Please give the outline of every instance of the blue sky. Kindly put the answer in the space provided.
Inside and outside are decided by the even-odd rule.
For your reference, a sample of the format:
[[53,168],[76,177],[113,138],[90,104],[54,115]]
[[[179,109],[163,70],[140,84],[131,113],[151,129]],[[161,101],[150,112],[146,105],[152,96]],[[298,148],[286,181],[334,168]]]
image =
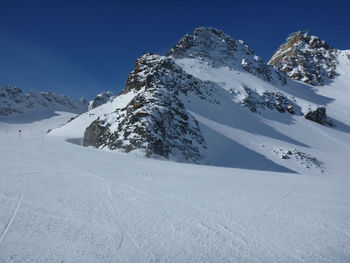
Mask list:
[[63,1],[33,1],[0,0],[0,83],[16,85],[25,91],[31,89],[48,90],[73,96],[91,98],[102,90],[120,91],[124,87],[127,76],[134,66],[136,60],[142,53],[149,52],[163,54],[177,42],[185,33],[192,33],[194,28],[200,26],[213,26],[229,34],[235,39],[242,39],[249,45],[266,61],[284,40],[289,33],[308,28],[311,34],[319,36],[337,49],[350,49],[350,1],[329,0],[309,1],[220,1],[164,1]]

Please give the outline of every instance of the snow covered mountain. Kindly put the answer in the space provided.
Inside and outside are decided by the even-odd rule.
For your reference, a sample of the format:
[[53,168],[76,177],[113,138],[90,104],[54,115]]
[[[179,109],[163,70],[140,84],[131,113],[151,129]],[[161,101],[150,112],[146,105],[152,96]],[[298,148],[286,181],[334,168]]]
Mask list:
[[[212,28],[197,28],[193,34],[185,36],[165,55],[145,54],[138,58],[122,93],[114,98],[102,94],[96,97],[96,106],[81,115],[60,111],[48,117],[36,119],[34,114],[11,114],[0,121],[0,262],[234,262],[293,262],[348,263],[350,258],[350,181],[348,169],[350,154],[350,50],[335,51],[336,64],[334,78],[324,81],[322,86],[315,86],[288,77],[283,70],[279,72],[270,65],[265,65],[244,43]],[[18,93],[11,90],[6,94],[13,94],[15,104]],[[94,147],[82,147],[83,143]]]
[[284,72],[292,79],[301,81],[316,86],[326,84],[336,77],[337,55],[337,50],[329,46],[326,42],[315,36],[309,36],[307,31],[299,31],[289,35],[286,40],[286,43],[280,46],[278,50],[273,55],[268,63],[268,64],[273,66],[276,70]]
[[55,94],[51,92],[47,92],[31,91],[26,94],[22,92],[22,90],[14,86],[0,85],[0,116],[7,116],[13,114],[21,114],[25,113],[34,112],[53,111],[58,110],[70,112],[81,113],[87,111],[88,103],[85,99],[78,100],[67,97],[69,96]]
[[[326,162],[319,151],[314,150],[306,136],[299,136],[300,130],[315,135],[313,129],[320,129],[315,133],[334,135],[340,130],[347,129],[342,117],[348,113],[344,112],[336,116],[326,110],[335,98],[323,96],[306,84],[288,79],[283,72],[276,71],[273,67],[266,64],[241,40],[235,40],[221,31],[213,28],[197,28],[192,35],[186,35],[164,56],[153,54],[144,54],[136,62],[136,66],[129,76],[123,93],[111,101],[91,110],[51,133],[71,138],[77,138],[83,145],[144,155],[148,157],[158,157],[184,162],[283,171],[289,170],[298,171],[315,167],[318,171],[323,170]],[[349,77],[337,71],[335,80]],[[339,68],[349,67],[346,60]],[[248,160],[255,160],[253,165]],[[318,143],[314,140],[316,148]]]

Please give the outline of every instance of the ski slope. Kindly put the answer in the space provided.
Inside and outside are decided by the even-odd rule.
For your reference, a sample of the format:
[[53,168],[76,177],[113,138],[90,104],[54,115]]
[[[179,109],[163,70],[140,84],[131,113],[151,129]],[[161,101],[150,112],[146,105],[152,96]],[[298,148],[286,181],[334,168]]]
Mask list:
[[[70,113],[56,112],[56,116],[25,123],[14,120],[0,123],[0,262],[202,262],[350,262],[350,180],[346,173],[345,157],[338,156],[344,166],[334,167],[324,173],[284,173],[177,163],[168,161],[148,159],[134,155],[83,147],[66,141],[64,136],[47,136],[46,131],[64,123],[72,117]],[[334,146],[324,157],[331,158],[339,144]],[[315,124],[310,124],[310,129],[315,129]],[[278,129],[283,130],[283,124],[279,124]],[[22,135],[17,133],[22,128]],[[321,131],[323,126],[317,125]]]

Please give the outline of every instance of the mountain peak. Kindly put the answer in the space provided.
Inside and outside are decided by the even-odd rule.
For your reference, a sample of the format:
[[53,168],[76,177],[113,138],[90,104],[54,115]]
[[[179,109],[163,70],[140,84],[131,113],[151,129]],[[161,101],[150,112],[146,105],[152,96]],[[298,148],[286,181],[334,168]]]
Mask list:
[[167,52],[166,56],[176,59],[195,59],[208,64],[216,68],[225,67],[241,71],[246,71],[253,74],[266,81],[275,81],[285,83],[285,78],[278,73],[271,67],[265,64],[261,58],[255,54],[253,50],[241,40],[235,40],[230,36],[222,31],[211,27],[200,27],[195,29],[192,35],[187,34],[172,48]]
[[233,39],[222,31],[211,27],[200,27],[195,29],[192,35],[187,34],[172,48],[168,52],[165,56],[172,56],[176,58],[181,58],[186,57],[193,58],[197,58],[208,61],[215,62],[227,60],[233,60],[237,58],[237,53],[242,53],[246,56],[254,54],[253,50],[248,47],[243,41],[239,40],[238,41]]
[[291,79],[303,81],[304,82],[316,86],[325,84],[335,77],[335,70],[337,62],[336,59],[336,54],[337,50],[329,46],[328,43],[316,36],[310,36],[306,30],[298,31],[291,34],[286,38],[286,43],[280,46],[271,58],[268,64],[273,66],[276,70],[285,72]]

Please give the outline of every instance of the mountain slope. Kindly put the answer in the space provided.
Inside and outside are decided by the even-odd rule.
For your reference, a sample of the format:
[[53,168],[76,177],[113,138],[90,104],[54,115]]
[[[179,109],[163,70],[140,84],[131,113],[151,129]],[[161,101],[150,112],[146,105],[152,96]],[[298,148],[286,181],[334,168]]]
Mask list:
[[[250,55],[234,52],[245,48],[236,46],[232,53],[234,57],[219,63],[215,51],[208,49],[208,57],[145,54],[139,58],[122,94],[78,116],[72,113],[58,112],[53,116],[33,121],[36,112],[31,112],[21,121],[0,121],[0,262],[258,262],[331,262],[348,263],[350,258],[350,200],[348,167],[350,152],[350,50],[336,52],[335,78],[321,86],[314,86],[286,78],[282,82],[279,74],[269,66],[270,80],[243,67],[242,58],[251,61]],[[229,37],[218,30],[201,28],[194,35],[204,35],[205,39],[196,39],[196,48],[203,52],[201,45],[209,39],[214,49],[225,50]],[[322,125],[306,119],[304,114],[319,107],[326,107],[328,117],[336,126]],[[88,139],[96,142],[87,143],[101,148],[81,147]],[[190,49],[182,51],[187,55],[195,48],[189,44]],[[15,120],[16,115],[9,115],[7,120]],[[176,163],[167,159],[194,163]],[[143,158],[148,154],[153,158]]]
[[[52,132],[51,136],[58,135],[68,138],[77,138],[86,146],[91,145],[96,147],[167,159],[205,164],[264,170],[298,172],[302,173],[311,170],[317,173],[323,172],[335,163],[321,153],[332,148],[330,138],[341,138],[344,143],[340,151],[348,152],[348,144],[347,122],[340,121],[331,111],[332,118],[319,122],[326,123],[334,123],[336,127],[326,127],[306,119],[310,112],[318,112],[321,106],[326,107],[335,99],[323,95],[306,84],[287,79],[270,67],[263,63],[243,41],[237,41],[220,31],[212,28],[200,28],[195,30],[194,34],[185,36],[164,56],[145,54],[138,59],[134,70],[130,73],[124,92],[113,100],[80,116],[64,126]],[[250,70],[245,66],[244,60],[249,64]],[[319,150],[320,141],[325,142]]]
[[[323,157],[338,159],[334,167],[329,167],[324,175],[313,176],[309,168],[299,175],[294,174],[188,164],[141,158],[136,156],[78,146],[64,141],[59,137],[45,135],[47,129],[58,127],[73,115],[63,113],[56,117],[26,124],[0,124],[0,262],[35,262],[39,263],[64,262],[219,262],[332,262],[347,263],[350,256],[350,229],[349,178],[348,174],[341,175],[341,170],[347,170],[348,156],[343,152],[334,152],[342,149],[336,141],[331,144]],[[303,135],[308,140],[318,134],[317,129],[327,132],[330,128],[304,120],[310,127]],[[317,145],[322,152],[327,141],[321,141]],[[297,138],[298,128],[289,132]],[[20,128],[24,129],[20,136],[17,132]],[[252,168],[256,160],[250,159]],[[309,140],[312,148],[315,141]]]

